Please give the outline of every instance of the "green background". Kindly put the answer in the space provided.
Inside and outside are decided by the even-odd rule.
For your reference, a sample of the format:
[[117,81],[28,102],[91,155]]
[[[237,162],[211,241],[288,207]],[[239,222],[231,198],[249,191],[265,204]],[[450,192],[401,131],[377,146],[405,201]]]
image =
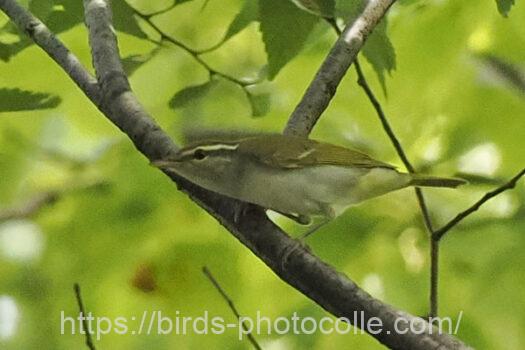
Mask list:
[[[15,303],[17,314],[13,333],[0,338],[1,349],[85,349],[83,335],[60,335],[60,311],[72,316],[78,312],[72,283],[81,284],[85,306],[97,316],[139,318],[144,311],[161,310],[164,316],[201,316],[206,309],[210,315],[236,320],[226,304],[200,270],[207,265],[245,316],[256,317],[257,311],[270,318],[298,316],[320,318],[328,314],[297,291],[289,287],[215,221],[191,201],[134,149],[128,138],[102,116],[59,67],[39,48],[33,45],[0,64],[0,88],[17,88],[60,96],[61,102],[56,108],[0,113],[0,208],[11,208],[47,191],[60,191],[59,200],[27,218],[0,222],[0,314]],[[520,1],[505,19],[498,12],[494,1],[407,1],[390,9],[388,34],[396,52],[397,69],[386,78],[387,98],[371,66],[362,59],[367,78],[378,95],[402,144],[416,167],[435,174],[450,175],[465,171],[483,178],[455,191],[434,189],[425,191],[434,222],[440,225],[524,167],[525,93],[510,85],[504,75],[488,66],[480,54],[490,54],[523,67],[525,60],[525,5]],[[455,319],[463,311],[458,337],[478,349],[524,349],[525,301],[522,288],[525,277],[525,181],[520,182],[515,190],[499,196],[448,234],[441,243],[440,314]],[[324,23],[318,23],[300,53],[282,69],[273,81],[260,84],[254,90],[270,94],[269,114],[254,118],[242,88],[221,78],[200,96],[187,99],[180,108],[170,109],[168,102],[181,89],[206,82],[209,74],[185,51],[167,45],[131,75],[131,84],[140,102],[179,143],[197,131],[226,130],[280,132],[336,37]],[[337,268],[378,298],[418,316],[428,312],[428,242],[413,190],[403,190],[370,201],[348,211],[307,240],[314,253]],[[403,167],[362,90],[357,86],[355,72],[351,68],[328,109],[312,134],[313,138],[364,150],[376,158]],[[219,42],[243,3],[235,0],[201,1],[183,3],[156,20],[167,32],[193,48],[205,49]],[[239,78],[256,76],[268,60],[257,22],[253,23],[204,58],[213,68]],[[246,340],[239,342],[235,329],[220,335],[106,335],[96,344],[98,349],[144,349],[251,348]],[[369,335],[316,335],[256,335],[263,349],[382,349]],[[85,26],[79,23],[61,33],[59,38],[89,67],[91,62]],[[129,33],[118,32],[122,56],[146,54],[156,46]],[[130,4],[146,11],[162,8],[170,3],[135,1]],[[304,229],[278,217],[277,223],[297,236]],[[4,44],[18,40],[15,35],[3,32],[0,39]],[[143,22],[138,22],[147,33],[152,33]],[[8,20],[0,14],[1,25]]]

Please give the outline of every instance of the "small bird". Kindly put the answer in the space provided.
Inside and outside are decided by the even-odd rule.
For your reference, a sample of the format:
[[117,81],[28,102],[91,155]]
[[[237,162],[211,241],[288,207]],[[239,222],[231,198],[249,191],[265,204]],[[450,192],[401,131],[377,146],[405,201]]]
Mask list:
[[374,159],[363,153],[344,147],[300,137],[272,134],[242,138],[237,140],[221,140],[202,142],[187,146],[169,158],[153,161],[151,165],[173,172],[206,189],[246,202],[255,204],[289,217],[302,224],[310,223],[312,217],[321,217],[328,221],[336,217],[349,207],[371,198],[409,186],[449,187],[454,188],[465,183],[463,179],[438,177],[398,172],[394,166]]

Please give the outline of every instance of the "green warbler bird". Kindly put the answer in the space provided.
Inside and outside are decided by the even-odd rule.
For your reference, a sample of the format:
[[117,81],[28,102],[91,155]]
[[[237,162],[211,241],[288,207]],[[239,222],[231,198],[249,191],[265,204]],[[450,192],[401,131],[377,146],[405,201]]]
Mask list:
[[363,201],[407,186],[456,187],[466,182],[460,179],[436,177],[398,172],[392,165],[376,160],[361,152],[331,144],[298,137],[279,135],[275,134],[242,138],[234,141],[212,141],[195,144],[183,148],[170,158],[154,161],[153,165],[165,170],[173,172],[206,189],[246,202],[252,203],[277,212],[294,219],[303,224],[309,223],[311,217],[320,216],[328,220],[336,217],[349,207]]

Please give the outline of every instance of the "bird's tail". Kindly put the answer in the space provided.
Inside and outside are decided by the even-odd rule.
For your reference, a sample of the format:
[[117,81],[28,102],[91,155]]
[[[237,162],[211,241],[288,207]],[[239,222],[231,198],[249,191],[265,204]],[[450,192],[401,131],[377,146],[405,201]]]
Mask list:
[[462,179],[456,178],[447,178],[437,177],[419,174],[411,174],[411,179],[409,183],[410,186],[438,187],[455,188],[459,186],[467,183],[467,181]]

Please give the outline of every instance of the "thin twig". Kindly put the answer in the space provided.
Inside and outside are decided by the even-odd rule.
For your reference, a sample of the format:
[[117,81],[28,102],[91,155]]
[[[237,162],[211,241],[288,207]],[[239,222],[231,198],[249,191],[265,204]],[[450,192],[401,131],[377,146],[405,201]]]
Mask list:
[[86,313],[84,307],[84,306],[81,295],[80,285],[76,282],[74,285],[74,290],[76,298],[80,313],[82,317],[82,324],[85,332],[86,338],[86,343],[87,347],[91,350],[96,350],[95,346],[92,339],[91,334],[90,328],[86,318]]
[[[144,14],[138,10],[134,9],[135,14],[139,17],[146,21],[157,34],[160,35],[161,39],[166,41],[180,48],[186,52],[193,57],[193,59],[209,72],[210,75],[214,75],[219,76],[240,86],[243,88],[247,86],[253,85],[259,83],[260,81],[256,79],[252,80],[242,80],[227,74],[219,71],[213,68],[205,61],[201,57],[201,55],[208,51],[200,51],[193,49],[179,40],[167,34],[157,25],[154,22],[151,18],[154,14]],[[156,40],[151,42],[156,43]]]
[[458,224],[464,219],[476,211],[486,202],[503,192],[514,188],[521,177],[525,176],[525,168],[524,168],[506,183],[495,189],[487,193],[479,200],[470,207],[462,212],[456,215],[455,217],[442,227],[434,232],[433,240],[439,241],[448,231]]
[[429,308],[429,318],[433,318],[438,316],[439,310],[438,305],[439,307],[439,254],[440,242],[435,240],[431,236],[430,243],[430,279]]
[[110,184],[106,181],[102,180],[97,180],[99,181],[88,182],[84,184],[75,185],[71,186],[67,185],[62,185],[59,189],[51,190],[36,194],[22,203],[6,208],[0,209],[0,222],[9,220],[29,218],[36,215],[46,207],[54,204],[65,196],[78,191],[83,191],[97,188]]
[[43,208],[48,205],[54,204],[60,195],[56,192],[51,191],[38,194],[24,203],[20,205],[11,208],[7,208],[0,210],[0,222],[9,220],[18,219],[22,219],[30,217],[36,214]]
[[[439,266],[439,242],[432,239],[434,232],[429,211],[424,196],[423,192],[419,187],[415,187],[415,191],[417,199],[427,231],[430,237],[430,290],[429,301],[430,305],[429,315],[433,317],[438,315],[438,288]],[[362,87],[377,113],[384,130],[388,136],[396,151],[399,157],[407,169],[409,173],[415,173],[415,169],[409,160],[400,142],[394,132],[380,103],[371,89],[363,73],[357,58],[356,57],[354,64],[358,77],[358,84]]]
[[409,172],[414,173],[415,170],[408,158],[400,142],[394,132],[382,108],[380,103],[371,89],[362,71],[359,61],[356,58],[354,64],[358,77],[357,83],[362,87],[373,106],[380,120],[384,130],[390,139],[399,157]]
[[179,5],[179,2],[175,0],[174,0],[172,4],[165,8],[166,9],[159,10],[145,14],[141,14],[144,16],[149,18],[160,15],[164,14],[170,11],[178,5]]
[[214,277],[209,269],[205,266],[201,269],[205,275],[210,281],[221,295],[224,300],[225,300],[232,311],[238,320],[241,321],[241,325],[244,331],[247,335],[247,337],[255,349],[260,350],[262,349],[246,326],[232,299],[231,299],[223,289],[218,282]]

